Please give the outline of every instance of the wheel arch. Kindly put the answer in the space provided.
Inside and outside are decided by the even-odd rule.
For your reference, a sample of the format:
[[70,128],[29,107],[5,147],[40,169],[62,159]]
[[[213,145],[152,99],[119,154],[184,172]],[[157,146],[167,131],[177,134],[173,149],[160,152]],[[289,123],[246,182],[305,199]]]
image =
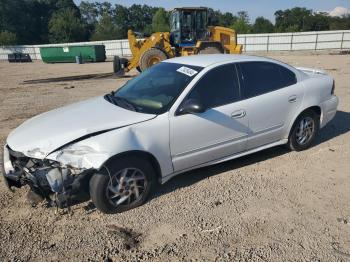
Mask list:
[[308,111],[312,111],[317,114],[321,121],[322,115],[322,110],[320,106],[316,105],[312,106],[310,106],[303,109],[297,114],[296,115],[290,125],[288,129],[288,133],[287,134],[289,139],[289,136],[295,123],[299,116],[303,114]]
[[123,158],[130,157],[137,157],[145,159],[149,161],[154,169],[158,181],[161,181],[162,175],[160,164],[154,155],[148,152],[140,150],[130,150],[132,151],[128,151],[117,154],[111,157],[105,161],[103,165],[102,164],[99,170],[101,170],[105,168],[105,167],[113,162]]
[[302,114],[308,111],[313,111],[315,113],[321,118],[322,112],[322,110],[320,106],[316,105],[315,106],[311,106],[306,108],[302,110],[294,120],[294,121]]

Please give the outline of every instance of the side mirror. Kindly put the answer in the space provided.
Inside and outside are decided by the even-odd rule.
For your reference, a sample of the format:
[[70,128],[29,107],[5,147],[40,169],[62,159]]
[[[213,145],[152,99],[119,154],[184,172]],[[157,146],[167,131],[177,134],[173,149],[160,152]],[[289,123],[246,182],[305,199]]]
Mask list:
[[206,109],[202,103],[199,100],[195,99],[188,99],[182,104],[178,110],[177,115],[191,114],[202,113],[206,111]]

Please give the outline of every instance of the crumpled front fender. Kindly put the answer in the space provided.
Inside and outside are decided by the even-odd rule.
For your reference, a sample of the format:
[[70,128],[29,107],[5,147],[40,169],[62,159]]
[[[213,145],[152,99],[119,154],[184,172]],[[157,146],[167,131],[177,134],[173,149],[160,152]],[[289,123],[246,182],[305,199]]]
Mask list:
[[61,150],[55,152],[46,157],[47,159],[59,162],[61,165],[68,166],[80,169],[89,169],[93,168],[98,169],[105,161],[111,157],[110,153],[104,151],[100,151],[97,149],[90,146],[84,145],[79,145],[82,143],[78,143]]

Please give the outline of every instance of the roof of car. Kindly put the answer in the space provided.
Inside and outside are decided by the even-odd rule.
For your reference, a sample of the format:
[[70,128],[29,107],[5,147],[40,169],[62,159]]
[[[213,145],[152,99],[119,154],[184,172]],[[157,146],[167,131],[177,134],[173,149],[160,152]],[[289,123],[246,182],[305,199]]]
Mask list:
[[268,61],[272,62],[275,60],[267,58],[256,56],[241,55],[221,54],[207,54],[205,55],[197,55],[178,57],[170,59],[164,61],[162,62],[175,63],[195,66],[206,67],[211,66],[211,65],[219,63],[231,62],[254,61]]

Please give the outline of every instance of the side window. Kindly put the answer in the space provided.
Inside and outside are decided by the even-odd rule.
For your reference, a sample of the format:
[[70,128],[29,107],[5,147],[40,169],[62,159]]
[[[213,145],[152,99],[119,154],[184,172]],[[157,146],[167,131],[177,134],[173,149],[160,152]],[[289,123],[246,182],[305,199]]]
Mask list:
[[284,86],[284,87],[296,84],[297,82],[296,76],[293,72],[286,68],[282,66],[278,66],[280,67],[280,71],[282,79]]
[[248,98],[271,92],[296,83],[296,77],[294,73],[286,68],[282,66],[273,63],[265,62],[245,62],[240,64],[241,71],[244,83],[243,94],[244,98]]
[[211,70],[204,75],[195,86],[193,90],[189,94],[188,98],[197,99],[201,101],[206,107],[211,108],[217,107],[237,101],[240,99],[239,92],[239,86],[236,71],[234,65],[223,65],[225,66],[220,66]]

